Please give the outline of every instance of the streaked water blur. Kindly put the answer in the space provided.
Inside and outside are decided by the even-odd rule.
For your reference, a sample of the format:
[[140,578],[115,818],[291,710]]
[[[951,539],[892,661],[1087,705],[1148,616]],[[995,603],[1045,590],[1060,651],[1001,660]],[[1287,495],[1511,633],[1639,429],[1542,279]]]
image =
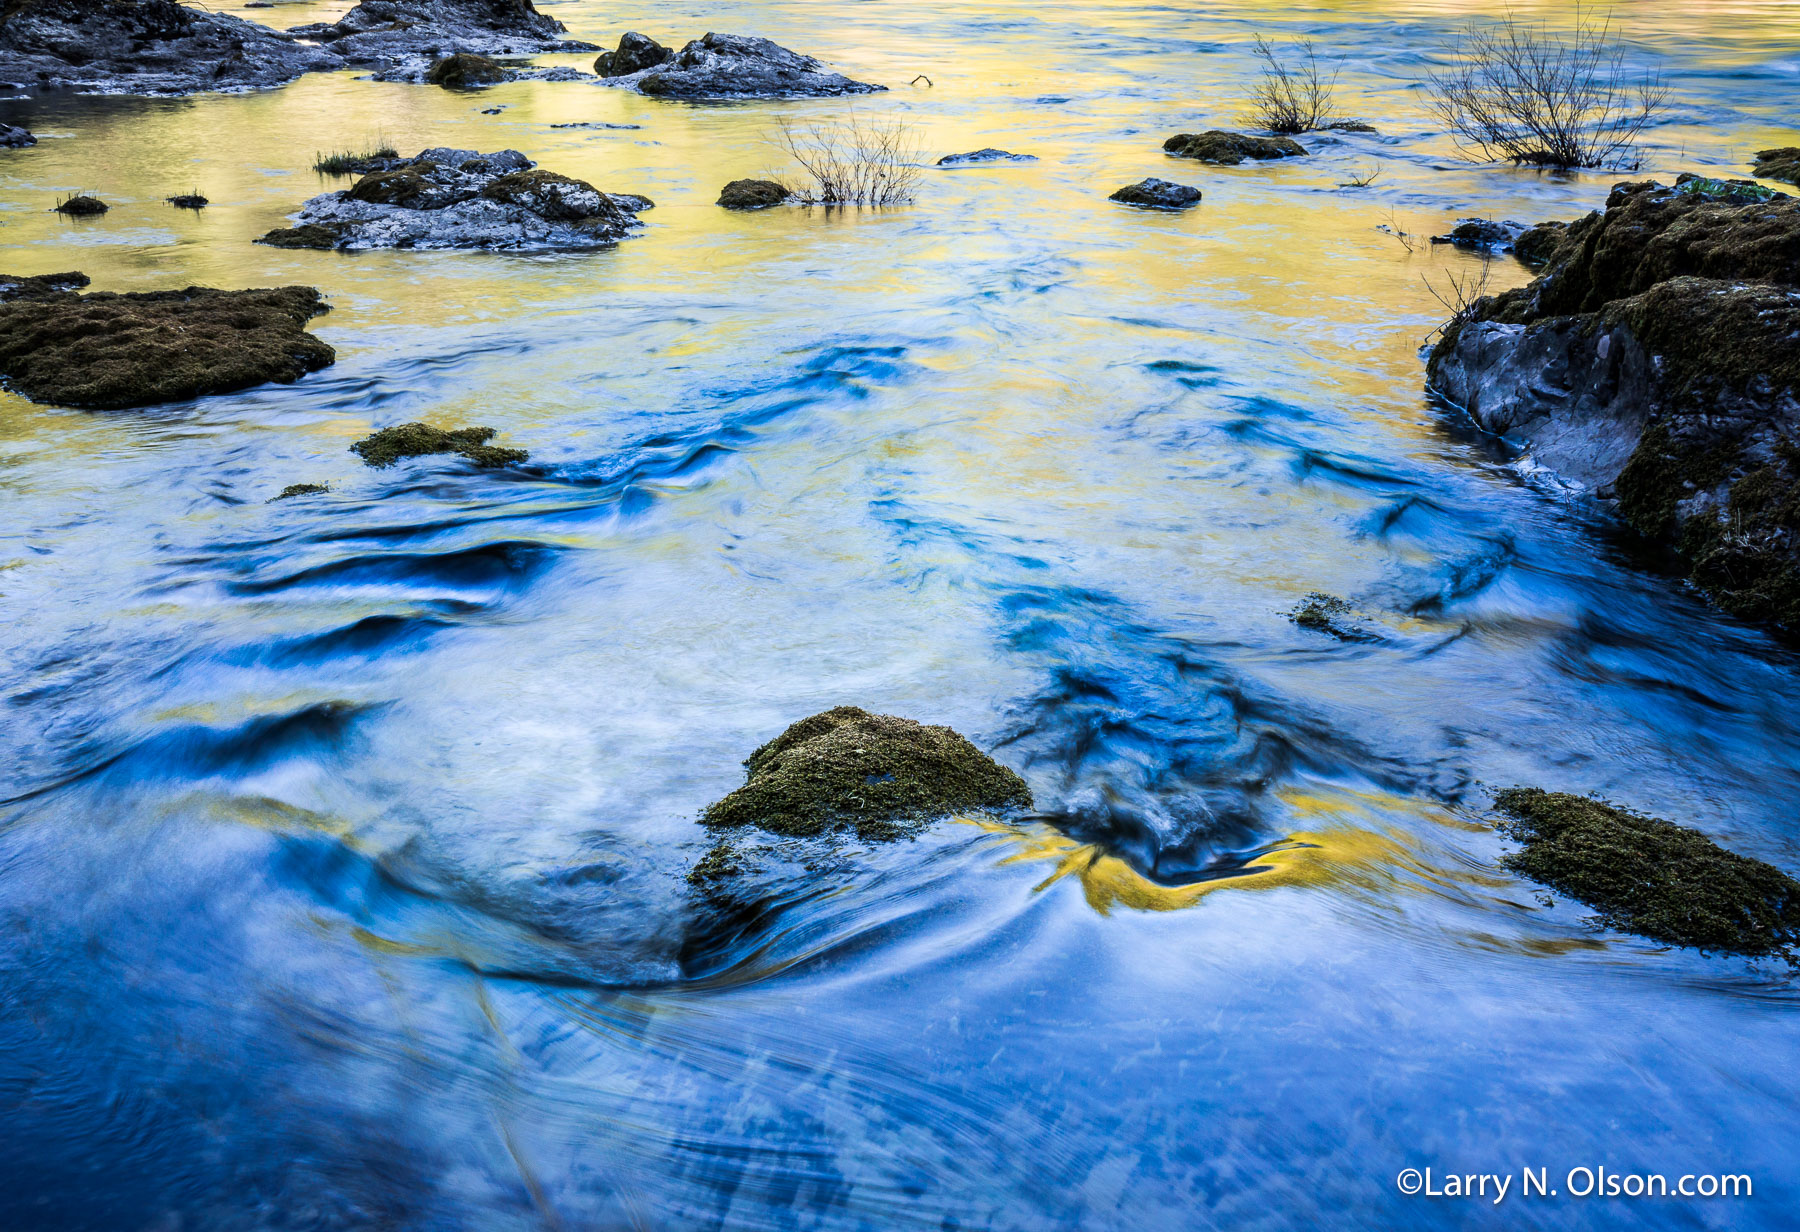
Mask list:
[[[1586,502],[1471,434],[1421,395],[1420,344],[1445,313],[1430,289],[1480,260],[1421,242],[1463,216],[1570,218],[1600,203],[1614,178],[1463,166],[1420,113],[1415,85],[1457,24],[1498,4],[756,4],[625,10],[581,0],[546,7],[581,37],[757,32],[896,89],[858,107],[909,121],[932,156],[997,144],[1040,162],[927,173],[917,205],[886,211],[725,213],[711,204],[726,179],[783,170],[776,122],[841,116],[843,102],[671,105],[588,84],[512,83],[473,95],[330,75],[239,98],[5,100],[41,143],[0,157],[1,270],[85,270],[100,288],[317,284],[339,364],[298,384],[135,413],[75,414],[0,394],[0,738],[8,771],[0,823],[0,1227],[28,1229],[990,1228],[1786,1227],[1799,1200],[1794,982],[1782,966],[1705,957],[1606,932],[1507,873],[1481,811],[1489,783],[1599,792],[1699,826],[1743,852],[1799,869],[1800,758],[1791,652],[1702,606]],[[850,850],[728,930],[703,922],[683,877],[707,845],[695,814],[740,781],[742,756],[793,719],[844,702],[955,725],[1029,777],[1042,813],[1010,824],[960,818],[900,846]],[[549,168],[656,199],[643,234],[602,255],[310,253],[249,244],[319,190],[314,152],[382,143],[520,149]],[[1677,91],[1641,174],[1746,173],[1751,150],[1793,143],[1800,8],[1745,2],[1620,8],[1616,17]],[[1319,139],[1305,162],[1220,169],[1165,159],[1167,134],[1238,122],[1254,32],[1343,55],[1342,103],[1383,135]],[[1512,1201],[1504,1210],[1398,1195],[1397,1171],[1617,1170],[1751,1173],[1749,1202]],[[367,471],[347,444],[403,420],[491,424],[533,461],[502,475],[441,458]],[[1204,205],[1177,217],[1114,208],[1105,194],[1149,174],[1202,186]],[[1285,617],[1312,590],[1346,596],[1361,634],[1338,641]],[[46,212],[77,188],[115,206],[95,221]],[[346,9],[342,2],[246,11],[285,26]],[[214,202],[197,216],[161,203],[195,187]],[[294,482],[330,483],[329,495],[268,502]],[[1528,277],[1502,259],[1491,288]]]

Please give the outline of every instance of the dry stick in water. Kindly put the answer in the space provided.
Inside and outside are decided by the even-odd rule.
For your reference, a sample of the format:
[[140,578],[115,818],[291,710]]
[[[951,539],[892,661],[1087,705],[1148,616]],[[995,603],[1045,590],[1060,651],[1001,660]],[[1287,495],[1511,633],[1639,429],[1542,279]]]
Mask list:
[[1510,15],[1493,28],[1472,23],[1451,51],[1456,67],[1432,76],[1427,84],[1429,112],[1446,127],[1462,154],[1472,161],[1503,161],[1561,168],[1596,167],[1626,162],[1643,130],[1665,109],[1669,92],[1653,69],[1636,76],[1627,68],[1624,45],[1614,34],[1610,17],[1595,19],[1576,6],[1573,30],[1561,35]]
[[892,205],[912,201],[919,177],[919,149],[908,126],[898,120],[865,120],[851,110],[844,121],[814,124],[800,128],[781,122],[781,144],[812,182],[796,194],[804,203],[832,205]]

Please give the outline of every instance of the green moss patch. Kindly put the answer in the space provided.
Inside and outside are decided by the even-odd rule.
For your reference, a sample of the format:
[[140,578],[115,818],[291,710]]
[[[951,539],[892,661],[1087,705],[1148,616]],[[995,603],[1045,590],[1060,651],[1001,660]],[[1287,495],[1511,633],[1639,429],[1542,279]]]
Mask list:
[[1032,798],[1024,781],[949,728],[841,706],[798,722],[750,755],[745,785],[706,809],[700,820],[708,826],[752,826],[783,836],[809,836],[851,826],[862,839],[878,841],[906,836],[928,820],[961,810],[995,810],[1030,807]]
[[294,228],[277,228],[266,233],[255,242],[279,248],[331,250],[335,248],[343,241],[343,233],[335,227],[321,224],[304,224]]
[[486,444],[496,433],[492,428],[480,426],[446,430],[415,421],[380,430],[349,447],[369,466],[379,468],[390,467],[403,458],[443,454],[458,454],[485,468],[506,466],[525,461],[529,456],[526,450],[493,446]]
[[1665,942],[1704,950],[1749,955],[1780,954],[1795,962],[1795,941],[1800,938],[1800,883],[1774,866],[1725,850],[1699,831],[1593,799],[1530,788],[1513,788],[1498,793],[1495,806],[1509,818],[1500,828],[1524,847],[1503,859],[1511,869],[1593,907],[1607,926]]
[[1270,160],[1307,155],[1306,149],[1289,137],[1263,137],[1220,130],[1210,130],[1200,134],[1179,134],[1168,139],[1164,144],[1164,151],[1176,156],[1225,165],[1237,165],[1247,160]]
[[226,291],[198,287],[153,293],[58,293],[0,303],[0,373],[15,390],[36,401],[96,409],[118,409],[234,391],[269,382],[290,382],[335,362],[335,350],[303,328],[327,307],[315,288],[291,286],[271,289]]
[[297,496],[324,493],[329,491],[328,485],[316,483],[298,483],[287,486],[271,500],[271,502]]

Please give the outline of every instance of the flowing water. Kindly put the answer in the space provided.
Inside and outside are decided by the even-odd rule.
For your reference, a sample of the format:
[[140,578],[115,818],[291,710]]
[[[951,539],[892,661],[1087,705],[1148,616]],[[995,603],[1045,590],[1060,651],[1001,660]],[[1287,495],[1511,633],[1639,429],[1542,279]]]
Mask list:
[[[340,361],[295,385],[134,412],[71,413],[0,393],[0,755],[7,770],[0,824],[0,1227],[11,1229],[1787,1228],[1800,1201],[1796,985],[1783,965],[1704,956],[1609,932],[1505,870],[1484,810],[1490,784],[1595,792],[1699,826],[1736,850],[1799,869],[1800,733],[1791,653],[1699,603],[1592,505],[1426,401],[1420,354],[1452,275],[1523,283],[1523,267],[1416,243],[1460,217],[1575,218],[1620,178],[1463,165],[1421,112],[1416,84],[1475,4],[737,3],[649,10],[578,1],[547,7],[581,37],[758,32],[896,89],[856,107],[909,122],[929,157],[990,144],[1039,155],[1038,163],[925,173],[916,205],[882,211],[725,213],[711,203],[726,179],[783,169],[776,124],[840,119],[841,100],[687,107],[581,83],[516,82],[474,95],[325,74],[248,97],[7,99],[0,113],[42,139],[0,159],[0,268],[19,275],[80,268],[101,288],[316,284],[334,306],[315,326]],[[1028,777],[1041,811],[1011,826],[956,818],[913,842],[850,852],[732,936],[700,930],[684,875],[708,844],[697,811],[741,782],[741,758],[792,720],[843,703],[954,725]],[[600,254],[313,253],[251,246],[322,183],[314,152],[376,143],[520,149],[548,168],[656,199],[642,234]],[[1642,172],[1745,171],[1750,150],[1786,143],[1800,77],[1800,7],[1747,1],[1621,9],[1636,55],[1659,58],[1675,93]],[[1238,121],[1256,31],[1342,57],[1342,108],[1377,124],[1286,165],[1214,168],[1164,158],[1164,136]],[[1750,1174],[1753,1199],[1521,1198],[1519,1168]],[[375,426],[491,424],[532,463],[484,473],[443,457],[369,471],[346,447]],[[1514,1175],[1506,1204],[1400,1195],[1404,1167]],[[1149,174],[1202,186],[1204,205],[1177,216],[1114,207],[1104,195]],[[1286,616],[1312,590],[1345,596],[1361,634],[1342,641]],[[46,207],[81,188],[114,204],[102,219],[67,221]],[[313,3],[246,14],[290,25],[348,7]],[[214,202],[196,215],[160,203],[196,187]],[[298,481],[329,494],[269,502]]]

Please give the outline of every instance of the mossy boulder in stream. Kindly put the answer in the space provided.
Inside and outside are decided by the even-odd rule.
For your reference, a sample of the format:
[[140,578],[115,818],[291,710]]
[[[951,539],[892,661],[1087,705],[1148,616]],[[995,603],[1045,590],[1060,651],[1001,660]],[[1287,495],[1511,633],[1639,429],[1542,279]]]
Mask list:
[[1264,137],[1221,130],[1210,130],[1200,134],[1178,134],[1165,141],[1163,149],[1170,155],[1223,165],[1236,165],[1248,160],[1266,161],[1307,155],[1307,150],[1291,138],[1278,136]]
[[851,827],[864,839],[900,838],[928,820],[961,810],[999,810],[1031,806],[1031,795],[1024,781],[951,729],[844,706],[799,721],[749,756],[745,785],[709,807],[700,820],[711,827],[753,826],[780,836],[806,837],[841,827]]
[[161,292],[79,294],[56,287],[72,285],[81,275],[65,274],[37,280],[0,278],[0,285],[25,289],[0,304],[0,372],[10,387],[34,401],[94,409],[119,409],[230,392],[269,382],[290,383],[335,361],[334,349],[304,329],[310,318],[328,309],[316,288],[298,286],[235,291],[197,287]]
[[1503,860],[1513,870],[1593,907],[1607,926],[1677,945],[1747,955],[1781,954],[1794,962],[1796,941],[1800,941],[1800,882],[1770,864],[1729,852],[1698,831],[1594,799],[1530,788],[1514,788],[1498,792],[1495,806],[1509,818],[1500,828],[1524,847]]
[[1479,299],[1446,325],[1427,362],[1428,385],[1484,428],[1528,449],[1534,461],[1595,490],[1640,534],[1679,550],[1691,582],[1725,611],[1800,633],[1800,303],[1800,201],[1751,182],[1684,175],[1672,187],[1650,182],[1617,184],[1604,210],[1562,227],[1527,231],[1544,272],[1529,285]]
[[370,467],[387,468],[404,458],[442,454],[458,454],[485,468],[501,467],[525,461],[529,456],[525,450],[490,445],[486,444],[496,433],[493,428],[479,426],[446,430],[416,421],[380,430],[349,447]]
[[508,72],[501,64],[484,56],[467,53],[456,53],[433,62],[426,71],[424,77],[425,82],[449,88],[464,88],[507,81]]
[[1759,177],[1800,184],[1800,147],[1785,147],[1756,152],[1753,173]]
[[732,210],[758,210],[779,205],[786,201],[790,195],[788,189],[779,182],[760,179],[738,179],[725,185],[717,201],[718,206]]

